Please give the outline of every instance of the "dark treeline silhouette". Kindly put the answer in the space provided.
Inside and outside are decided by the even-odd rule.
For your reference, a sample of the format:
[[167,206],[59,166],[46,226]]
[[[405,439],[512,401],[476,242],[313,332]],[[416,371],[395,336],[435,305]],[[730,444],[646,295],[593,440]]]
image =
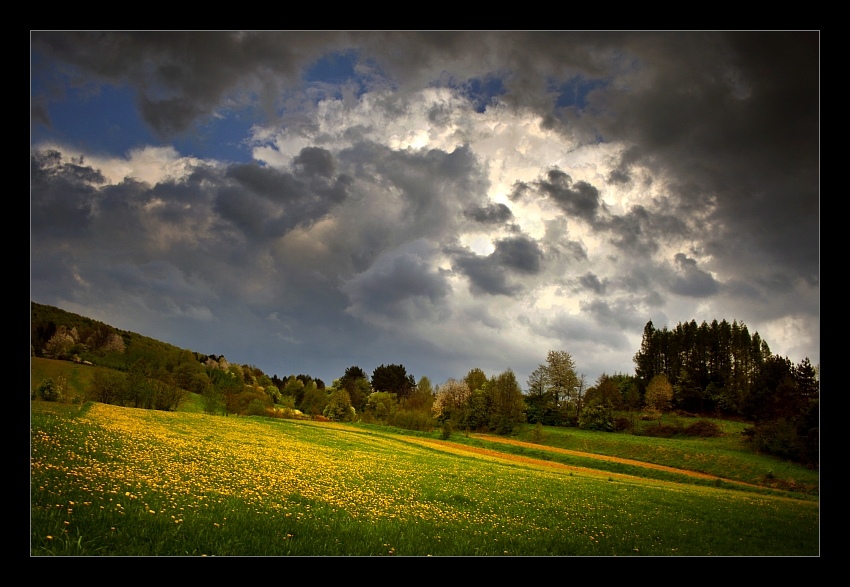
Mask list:
[[665,374],[673,387],[673,404],[676,408],[691,413],[743,418],[755,424],[747,433],[760,451],[811,464],[817,463],[819,427],[819,374],[808,358],[795,365],[788,358],[772,354],[768,345],[756,332],[751,335],[743,323],[712,320],[699,325],[693,320],[687,323],[679,323],[672,331],[666,328],[656,329],[651,321],[646,324],[640,349],[634,358],[636,376],[644,389],[656,375]]

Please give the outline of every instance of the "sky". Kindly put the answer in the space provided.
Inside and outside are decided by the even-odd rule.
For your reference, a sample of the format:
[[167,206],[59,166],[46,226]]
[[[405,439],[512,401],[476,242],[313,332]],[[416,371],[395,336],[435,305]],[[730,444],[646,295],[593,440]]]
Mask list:
[[672,329],[680,322],[738,321],[763,338],[775,354],[820,365],[819,184],[820,35],[817,31],[707,32],[463,31],[91,32],[31,31],[31,121],[30,298],[184,348],[260,368],[267,375],[308,374],[329,384],[355,364],[370,375],[379,365],[400,364],[417,380],[426,375],[435,386],[480,367],[490,377],[512,368],[522,387],[550,350],[568,351],[590,386],[603,374],[632,373],[645,324]]

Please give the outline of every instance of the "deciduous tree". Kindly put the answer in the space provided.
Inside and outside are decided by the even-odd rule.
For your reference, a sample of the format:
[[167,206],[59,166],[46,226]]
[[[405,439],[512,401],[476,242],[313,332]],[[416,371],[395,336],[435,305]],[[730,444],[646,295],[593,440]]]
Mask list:
[[355,415],[355,411],[351,404],[350,397],[345,389],[334,387],[327,396],[327,401],[322,413],[327,418],[334,421],[351,421]]
[[388,422],[394,415],[398,407],[398,403],[396,394],[387,392],[374,392],[369,395],[365,408],[365,411],[373,415],[378,420],[382,422]]
[[359,366],[352,366],[347,368],[344,374],[339,380],[339,385],[348,392],[353,407],[358,411],[362,411],[365,406],[372,389],[366,374]]
[[673,388],[665,374],[661,373],[654,376],[647,387],[645,397],[645,401],[647,405],[656,410],[662,415],[671,408],[673,396]]
[[432,412],[439,422],[443,422],[454,419],[457,422],[463,418],[463,413],[466,409],[466,405],[471,393],[467,384],[463,380],[450,379],[443,384],[437,387]]
[[412,392],[415,387],[415,380],[413,375],[408,373],[403,365],[398,364],[382,365],[373,370],[371,385],[373,391],[380,391],[396,393],[399,399],[405,398]]
[[580,382],[572,356],[568,352],[551,350],[547,355],[546,378],[548,391],[552,394],[556,406],[560,407],[573,401]]
[[489,382],[486,390],[490,400],[489,429],[499,434],[510,434],[521,423],[525,421],[525,407],[522,391],[512,370],[508,369],[500,374]]

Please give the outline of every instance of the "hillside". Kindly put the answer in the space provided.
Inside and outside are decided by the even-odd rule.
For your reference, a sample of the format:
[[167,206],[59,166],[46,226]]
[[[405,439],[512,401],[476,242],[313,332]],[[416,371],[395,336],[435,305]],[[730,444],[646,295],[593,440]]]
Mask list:
[[[668,439],[635,435],[588,431],[573,428],[521,426],[511,438],[475,433],[457,433],[452,436],[453,443],[467,446],[469,451],[484,450],[488,452],[574,467],[660,479],[674,479],[695,484],[714,485],[722,481],[756,487],[763,491],[774,489],[815,496],[819,493],[819,476],[817,471],[765,455],[754,454],[741,433],[746,424],[732,421],[717,421],[726,432],[718,438]],[[31,377],[33,381],[64,378],[73,394],[82,397],[95,374],[105,368],[49,359],[32,358],[31,363]],[[441,435],[440,431],[424,433],[371,424],[350,424],[366,431],[384,431],[437,442]],[[202,397],[190,393],[177,412],[203,414]],[[675,417],[668,417],[672,425]]]
[[[62,375],[63,401],[81,402],[91,400],[134,407],[177,410],[193,397],[192,409],[213,414],[291,415],[298,412],[337,421],[361,421],[429,431],[440,425],[446,430],[494,431],[504,435],[522,433],[521,422],[549,425],[552,429],[622,431],[609,437],[640,435],[705,437],[721,434],[726,425],[718,408],[694,420],[695,414],[671,408],[682,398],[701,393],[698,388],[673,387],[663,374],[656,374],[644,390],[642,380],[625,373],[606,378],[584,390],[584,396],[572,394],[560,400],[546,389],[547,375],[543,365],[540,380],[543,386],[523,392],[510,370],[490,379],[479,369],[472,369],[463,381],[451,381],[433,388],[429,381],[419,389],[398,364],[376,369],[371,383],[363,370],[354,366],[330,388],[306,375],[273,380],[254,366],[229,364],[224,357],[202,355],[55,308],[32,302],[32,357],[31,390],[34,396],[42,382],[57,379],[49,373],[62,368],[51,361],[75,366]],[[765,372],[756,374],[748,405],[758,405],[755,425],[738,425],[736,438],[741,451],[768,453],[818,469],[819,384],[809,364],[793,367],[788,361],[774,358],[766,362]],[[404,384],[404,395],[386,393],[372,387],[380,370],[399,369],[398,377]],[[557,368],[575,372],[568,352],[551,352],[549,359],[563,361]],[[745,443],[740,434],[746,432],[749,441]],[[813,486],[808,482],[803,484],[807,491]],[[734,421],[742,420],[733,410]]]
[[32,409],[32,554],[275,556],[279,555],[524,556],[658,556],[685,555],[816,556],[819,551],[819,507],[816,498],[723,481],[701,486],[694,475],[667,473],[664,479],[639,474],[649,468],[639,464],[626,473],[587,465],[611,462],[592,455],[580,464],[559,462],[553,450],[539,445],[539,456],[500,452],[488,438],[456,435],[450,441],[371,426],[153,411],[97,404],[75,407],[35,401]]

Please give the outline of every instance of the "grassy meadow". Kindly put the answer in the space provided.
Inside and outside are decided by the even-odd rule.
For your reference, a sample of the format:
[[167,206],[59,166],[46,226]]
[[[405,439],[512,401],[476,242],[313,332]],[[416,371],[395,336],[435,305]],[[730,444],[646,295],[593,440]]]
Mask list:
[[[411,433],[383,427],[248,417],[209,416],[192,410],[172,412],[133,409],[95,403],[78,405],[32,401],[31,414],[31,555],[258,556],[298,555],[381,556],[735,556],[817,556],[819,552],[818,473],[741,451],[734,431],[720,438],[677,440],[563,429],[524,427],[514,439],[528,443],[506,444],[490,437],[457,433],[446,443],[435,433]],[[615,456],[715,475],[710,480],[629,463],[602,461],[600,456]],[[770,486],[769,480],[783,480],[782,486]]]

